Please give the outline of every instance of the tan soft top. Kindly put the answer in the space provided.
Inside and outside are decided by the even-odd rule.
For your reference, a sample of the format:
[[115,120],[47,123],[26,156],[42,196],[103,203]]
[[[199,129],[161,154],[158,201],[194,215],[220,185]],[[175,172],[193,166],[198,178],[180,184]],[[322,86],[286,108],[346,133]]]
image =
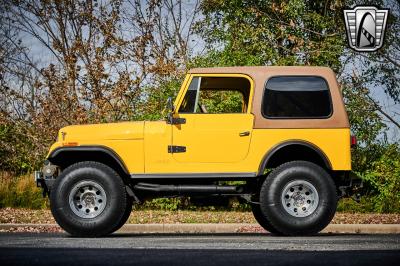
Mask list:
[[[296,66],[243,66],[239,67],[225,67],[199,68],[191,69],[188,73],[205,74],[223,73],[227,74],[234,73],[248,75],[254,82],[254,95],[252,108],[252,112],[255,116],[254,128],[349,128],[349,124],[347,115],[335,74],[330,68],[326,67]],[[264,87],[267,80],[274,76],[283,76],[281,75],[297,76],[303,76],[308,75],[324,77],[330,89],[333,107],[333,113],[329,118],[315,119],[268,119],[262,116],[261,111],[261,103],[264,91]]]

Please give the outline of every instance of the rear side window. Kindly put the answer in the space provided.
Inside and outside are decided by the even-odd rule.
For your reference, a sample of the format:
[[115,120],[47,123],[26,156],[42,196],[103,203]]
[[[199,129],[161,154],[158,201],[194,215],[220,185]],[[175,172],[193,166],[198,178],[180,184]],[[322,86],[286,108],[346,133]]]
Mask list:
[[262,111],[264,117],[271,118],[326,118],[330,116],[332,112],[332,107],[329,89],[326,81],[322,77],[308,76],[281,76],[277,77],[273,77],[268,80],[265,87],[262,105]]

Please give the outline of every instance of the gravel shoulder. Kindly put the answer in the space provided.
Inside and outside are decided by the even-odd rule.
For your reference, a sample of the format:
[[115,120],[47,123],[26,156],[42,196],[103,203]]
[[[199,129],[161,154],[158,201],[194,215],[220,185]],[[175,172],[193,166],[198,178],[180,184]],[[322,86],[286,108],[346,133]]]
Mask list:
[[[173,211],[151,210],[132,211],[126,226],[122,229],[129,233],[136,232],[175,233],[179,232],[188,233],[204,232],[257,233],[265,233],[265,230],[257,224],[251,212],[246,212],[200,211],[189,211],[185,210]],[[331,223],[325,231],[327,233],[400,233],[400,214],[378,214],[346,213],[337,213]],[[7,208],[2,208],[0,211],[0,232],[11,232],[54,233],[63,231],[56,223],[49,210],[38,210]]]
[[[183,210],[173,211],[151,210],[142,210],[138,211],[133,211],[130,216],[128,223],[133,224],[158,224],[193,223],[243,223],[254,224],[256,222],[251,212],[223,211],[191,211]],[[15,224],[55,224],[55,221],[51,214],[50,210],[37,210],[10,208],[0,208],[0,224],[10,223]],[[342,213],[338,212],[335,216],[331,224],[400,224],[400,214],[386,214],[364,213]]]

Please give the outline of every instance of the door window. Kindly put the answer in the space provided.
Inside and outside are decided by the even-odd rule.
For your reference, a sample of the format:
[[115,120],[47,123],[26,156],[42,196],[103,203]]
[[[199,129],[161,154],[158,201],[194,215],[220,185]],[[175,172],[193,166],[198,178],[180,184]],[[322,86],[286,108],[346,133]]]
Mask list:
[[212,114],[235,113],[246,113],[249,101],[250,87],[250,83],[248,79],[240,77],[194,77],[191,82],[185,96],[179,109],[179,113],[207,113]]

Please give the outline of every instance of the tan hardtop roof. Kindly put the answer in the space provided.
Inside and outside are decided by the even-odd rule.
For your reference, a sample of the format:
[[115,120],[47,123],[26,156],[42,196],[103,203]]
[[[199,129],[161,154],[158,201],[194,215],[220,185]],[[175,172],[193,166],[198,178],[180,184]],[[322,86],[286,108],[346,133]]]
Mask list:
[[[349,124],[341,93],[337,82],[335,73],[329,67],[309,66],[239,66],[237,67],[222,67],[200,68],[194,68],[189,71],[190,74],[243,74],[247,75],[253,80],[254,84],[253,104],[251,111],[255,116],[254,128],[349,128]],[[308,75],[320,76],[324,78],[328,84],[330,90],[333,112],[331,116],[327,118],[307,119],[270,119],[263,117],[261,108],[265,82],[270,78],[274,76],[284,76],[291,75],[295,76]]]
[[221,67],[199,68],[190,69],[189,73],[193,74],[197,73],[201,74],[210,73],[208,74],[217,73],[238,73],[251,75],[252,74],[269,71],[270,72],[279,72],[286,75],[290,72],[290,74],[316,74],[321,73],[321,74],[329,72],[332,74],[333,72],[329,67],[313,66],[239,66],[235,67]]

